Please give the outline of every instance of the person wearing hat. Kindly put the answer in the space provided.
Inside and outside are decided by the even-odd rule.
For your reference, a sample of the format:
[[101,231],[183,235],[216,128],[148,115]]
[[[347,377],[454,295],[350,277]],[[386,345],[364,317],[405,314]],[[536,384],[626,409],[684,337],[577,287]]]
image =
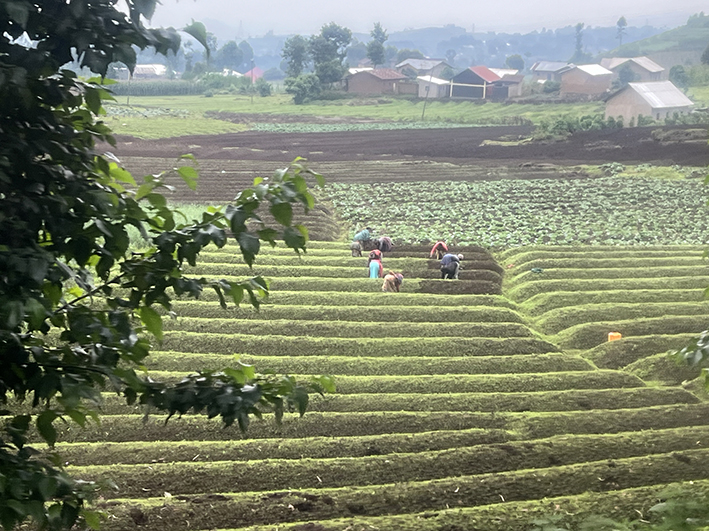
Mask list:
[[460,268],[460,263],[463,258],[463,254],[455,254],[449,253],[444,255],[441,261],[441,279],[458,279],[458,276]]
[[384,281],[382,285],[382,292],[400,292],[400,287],[403,282],[403,275],[399,273],[397,274],[390,270],[388,274],[384,277]]

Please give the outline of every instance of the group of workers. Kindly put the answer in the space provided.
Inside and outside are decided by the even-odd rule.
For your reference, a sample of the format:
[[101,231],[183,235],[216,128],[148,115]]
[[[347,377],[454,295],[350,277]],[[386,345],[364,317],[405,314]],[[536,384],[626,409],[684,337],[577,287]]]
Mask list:
[[[403,281],[403,275],[390,270],[385,276],[382,260],[384,252],[390,252],[393,248],[393,243],[390,237],[383,236],[374,239],[370,236],[372,230],[368,227],[356,234],[350,247],[353,257],[361,257],[363,250],[370,250],[367,265],[369,278],[383,278],[382,292],[399,292]],[[440,260],[441,279],[458,279],[463,254],[448,253],[448,247],[444,241],[437,241],[431,250],[430,257]]]

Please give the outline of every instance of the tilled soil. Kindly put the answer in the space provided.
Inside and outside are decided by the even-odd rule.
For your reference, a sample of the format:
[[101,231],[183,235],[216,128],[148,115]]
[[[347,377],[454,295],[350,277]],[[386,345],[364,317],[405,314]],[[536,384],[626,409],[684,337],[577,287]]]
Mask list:
[[482,145],[485,140],[520,138],[530,135],[531,127],[516,126],[512,127],[482,127],[418,130],[363,131],[318,133],[274,133],[250,132],[216,135],[189,136],[156,140],[141,140],[127,137],[119,138],[118,155],[125,157],[176,157],[187,152],[194,154],[199,160],[213,159],[270,161],[288,163],[298,156],[306,157],[311,162],[329,161],[386,160],[426,160],[459,164],[472,164],[487,167],[516,166],[522,163],[551,163],[557,165],[600,164],[607,162],[619,162],[628,164],[651,163],[662,165],[704,166],[709,164],[709,152],[706,139],[662,142],[653,139],[653,130],[690,129],[698,126],[654,128],[650,127],[584,132],[573,135],[568,141],[548,143],[528,143],[514,146]]

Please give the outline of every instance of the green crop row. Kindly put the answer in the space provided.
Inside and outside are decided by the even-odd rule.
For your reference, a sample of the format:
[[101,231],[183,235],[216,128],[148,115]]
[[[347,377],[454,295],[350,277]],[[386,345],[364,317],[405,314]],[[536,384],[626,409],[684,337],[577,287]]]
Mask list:
[[709,314],[709,302],[697,302],[695,303],[645,303],[625,304],[621,303],[613,304],[588,304],[581,306],[575,306],[551,310],[535,321],[534,325],[537,330],[547,334],[555,334],[576,325],[601,321],[618,321],[636,318],[649,318],[669,316],[692,316]]
[[[643,382],[635,376],[622,371],[608,370],[520,374],[460,375],[372,376],[336,376],[337,394],[356,394],[413,393],[433,395],[440,393],[509,393],[560,390],[605,389],[643,387]],[[183,377],[187,373],[173,372],[151,371],[151,375],[162,381],[174,381]],[[293,377],[299,378],[303,375],[297,374]]]
[[566,307],[579,305],[623,303],[628,304],[643,304],[695,302],[701,302],[705,300],[704,289],[698,288],[694,289],[659,289],[615,290],[572,292],[557,291],[546,293],[540,293],[529,298],[519,305],[520,309],[529,316],[539,316],[556,309]]
[[[314,412],[329,412],[418,411],[424,412],[439,411],[483,412],[522,411],[574,411],[590,409],[624,409],[697,402],[697,398],[686,390],[673,388],[663,389],[653,387],[626,389],[596,389],[576,388],[569,390],[554,391],[470,392],[447,392],[443,394],[407,393],[380,393],[316,396],[310,399],[308,410]],[[115,394],[105,395],[102,405],[102,414],[107,415],[139,414],[144,411],[140,406],[127,406],[125,400]],[[17,410],[25,411],[24,407]]]
[[[524,301],[542,293],[559,292],[557,291],[576,292],[611,290],[649,290],[653,289],[670,290],[678,289],[683,290],[702,289],[709,285],[709,276],[694,276],[690,277],[682,277],[638,279],[592,280],[587,279],[565,280],[537,280],[518,285],[507,291],[507,295],[512,299],[518,302]],[[584,294],[578,294],[579,298]]]
[[[352,375],[422,375],[445,374],[490,374],[535,373],[566,371],[587,371],[593,368],[589,362],[579,356],[573,356],[566,354],[539,354],[512,356],[446,357],[417,356],[377,357],[330,356],[321,354],[316,350],[312,356],[264,356],[240,355],[239,360],[243,363],[254,365],[259,372],[270,371],[277,373]],[[193,370],[197,367],[209,370],[218,370],[235,363],[234,357],[226,354],[202,354],[178,352],[152,352],[150,359],[150,369],[169,371],[180,371]]]
[[[505,297],[494,295],[446,295],[423,293],[398,293],[395,297],[385,296],[380,292],[372,293],[361,292],[355,295],[351,293],[325,292],[290,291],[278,290],[270,293],[264,304],[314,306],[324,305],[337,306],[383,307],[394,306],[417,306],[454,307],[458,308],[471,307],[517,308],[515,304]],[[218,300],[215,292],[208,290],[201,294],[200,300],[213,302]]]
[[[287,485],[292,489],[331,489],[341,487],[361,488],[368,485],[416,483],[428,480],[449,481],[457,477],[467,484],[466,476],[511,472],[521,478],[535,469],[544,470],[541,475],[562,473],[566,465],[588,466],[600,461],[612,459],[619,472],[631,475],[629,470],[623,470],[625,460],[640,461],[640,471],[655,457],[666,462],[668,452],[681,452],[694,462],[709,454],[709,449],[696,449],[697,435],[687,434],[681,437],[675,431],[674,438],[655,437],[652,442],[645,438],[585,436],[570,440],[513,442],[410,454],[389,454],[378,456],[319,459],[241,461],[158,463],[149,465],[105,465],[67,468],[70,473],[85,480],[95,481],[109,476],[118,486],[118,490],[103,495],[109,497],[132,498],[155,497],[152,493],[169,491],[173,495],[232,492],[244,493],[275,490]],[[686,476],[674,475],[673,480],[702,478],[686,468],[681,469]],[[702,470],[709,471],[709,464],[697,465]]]
[[635,267],[601,268],[575,269],[571,268],[555,269],[544,269],[540,272],[530,271],[525,271],[507,279],[506,286],[511,288],[530,281],[545,280],[592,280],[600,283],[605,282],[613,285],[616,280],[633,279],[644,279],[686,277],[699,277],[706,278],[709,274],[709,268],[705,265],[699,265],[682,266],[677,265],[664,267]]
[[507,338],[423,337],[419,338],[407,337],[378,337],[339,338],[247,335],[243,334],[211,334],[195,332],[167,332],[161,347],[167,350],[203,353],[217,352],[280,356],[309,356],[314,354],[358,357],[363,356],[384,357],[399,356],[413,358],[420,356],[448,357],[453,356],[505,356],[557,352],[559,348],[550,343],[536,338]]
[[531,260],[539,259],[572,257],[577,258],[595,258],[600,259],[611,258],[691,256],[697,257],[702,256],[704,249],[701,245],[683,245],[679,244],[661,245],[619,247],[615,245],[598,245],[590,246],[577,244],[575,245],[561,245],[547,246],[543,245],[521,246],[508,249],[496,254],[496,258],[501,262],[525,263]]
[[563,348],[582,349],[590,349],[607,341],[609,332],[618,332],[625,336],[644,336],[653,335],[698,333],[706,329],[708,322],[706,316],[667,316],[656,318],[648,318],[618,321],[609,321],[590,323],[573,326],[561,332],[555,336],[555,343]]
[[592,271],[615,268],[683,267],[706,268],[709,263],[702,255],[687,256],[682,253],[661,257],[652,256],[648,257],[641,257],[637,256],[616,258],[602,257],[594,258],[593,253],[581,255],[576,254],[572,256],[566,255],[559,257],[557,253],[553,257],[537,258],[527,260],[522,263],[518,261],[508,263],[506,267],[508,274],[517,274],[534,268],[551,269],[583,269]]
[[[240,526],[325,519],[355,515],[362,516],[405,514],[427,510],[439,510],[451,505],[458,507],[469,507],[502,502],[535,499],[597,491],[614,490],[680,481],[704,479],[709,471],[708,450],[684,450],[677,452],[614,460],[608,460],[549,468],[456,477],[435,480],[345,488],[326,488],[268,493],[248,493],[229,496],[221,503],[174,504],[168,512],[156,507],[146,517],[161,515],[161,529],[187,529],[185,521],[198,519],[202,528],[228,527],[231,522]],[[125,501],[111,509],[114,518],[109,520],[108,529],[133,529],[128,514],[134,507]],[[156,495],[165,492],[155,484]]]
[[[349,515],[343,518],[319,519],[316,524],[300,522],[239,528],[240,531],[301,531],[311,525],[317,525],[317,531],[385,530],[390,531],[429,531],[481,529],[488,531],[528,531],[541,523],[549,523],[560,529],[580,529],[579,525],[599,524],[598,514],[619,521],[646,519],[653,513],[649,510],[671,492],[686,499],[706,500],[709,496],[709,481],[700,480],[681,483],[663,484],[602,492],[589,492],[578,495],[552,497],[536,500],[497,503],[473,507],[414,512],[406,514],[375,517]],[[232,528],[219,531],[236,531]]]
[[591,360],[599,367],[613,369],[625,367],[641,359],[660,353],[664,353],[670,350],[677,350],[686,345],[695,334],[678,334],[674,335],[648,335],[623,338],[615,341],[602,343],[585,352],[584,356]]
[[702,371],[701,367],[691,366],[684,362],[681,362],[671,355],[667,353],[659,353],[638,360],[628,365],[625,370],[641,378],[645,381],[659,382],[662,385],[670,385],[677,386],[687,381],[693,380],[699,377]]
[[217,333],[225,335],[235,334],[274,335],[347,338],[384,337],[529,337],[533,334],[526,326],[518,323],[490,323],[394,322],[376,322],[312,321],[302,321],[285,319],[264,321],[257,321],[246,319],[221,319],[211,318],[207,319],[191,317],[187,319],[165,320],[164,327],[166,331],[190,331],[196,333]]
[[[490,429],[513,430],[520,439],[532,439],[562,435],[622,432],[709,425],[709,404],[700,403],[648,407],[633,409],[576,411],[572,412],[528,412],[518,413],[496,412],[420,412],[308,413],[302,418],[286,414],[281,425],[277,425],[271,415],[265,415],[263,420],[253,420],[249,426],[248,439],[332,437],[367,436],[402,433],[410,434],[440,430]],[[69,423],[57,425],[58,441],[67,442],[191,441],[215,441],[239,439],[241,435],[236,426],[224,429],[218,420],[192,416],[171,419],[165,424],[165,415],[153,415],[146,421],[143,415],[104,416],[100,425],[90,424],[84,429]]]
[[[176,302],[173,309],[177,317],[193,319],[196,325],[200,325],[199,319],[211,318],[220,319],[227,319],[315,321],[375,322],[380,323],[403,322],[414,323],[424,322],[459,323],[464,322],[479,323],[522,322],[521,316],[509,308],[494,308],[459,306],[436,306],[432,304],[423,306],[388,305],[379,307],[331,305],[263,305],[259,310],[243,305],[239,307],[233,306],[225,310],[215,303],[196,302]],[[323,297],[323,303],[328,301]]]

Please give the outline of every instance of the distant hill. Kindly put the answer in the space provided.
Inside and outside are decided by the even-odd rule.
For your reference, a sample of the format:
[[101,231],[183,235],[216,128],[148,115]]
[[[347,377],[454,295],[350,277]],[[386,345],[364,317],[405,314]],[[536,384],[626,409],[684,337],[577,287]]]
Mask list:
[[628,43],[609,52],[601,54],[602,57],[626,57],[647,56],[666,68],[670,68],[676,64],[689,65],[698,64],[702,53],[709,44],[709,16],[702,13],[690,17],[686,25],[640,40]]

